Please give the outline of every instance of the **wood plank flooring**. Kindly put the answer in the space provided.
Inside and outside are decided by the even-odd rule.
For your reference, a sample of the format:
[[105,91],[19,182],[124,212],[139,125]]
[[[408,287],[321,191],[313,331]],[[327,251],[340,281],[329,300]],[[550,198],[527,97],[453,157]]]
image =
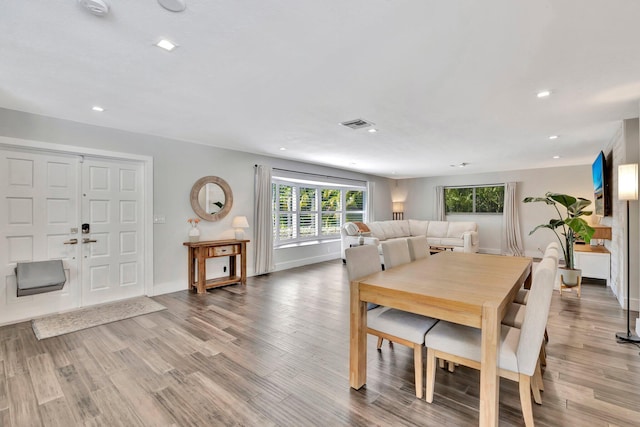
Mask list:
[[[345,267],[337,260],[249,279],[246,288],[236,285],[211,290],[202,296],[183,291],[153,298],[167,306],[167,310],[37,342],[28,322],[0,328],[0,426],[297,426],[443,426],[475,426],[478,421],[479,372],[461,366],[452,374],[438,368],[434,401],[431,405],[414,397],[412,351],[400,345],[375,350],[375,339],[368,338],[368,384],[358,391],[348,388],[349,296]],[[548,326],[550,338],[542,407],[533,404],[537,426],[640,426],[640,350],[636,346],[616,344],[614,333],[625,329],[626,318],[609,289],[599,284],[584,284],[581,300],[570,292],[561,298],[555,291]],[[502,379],[500,395],[500,426],[523,426],[517,384]]]

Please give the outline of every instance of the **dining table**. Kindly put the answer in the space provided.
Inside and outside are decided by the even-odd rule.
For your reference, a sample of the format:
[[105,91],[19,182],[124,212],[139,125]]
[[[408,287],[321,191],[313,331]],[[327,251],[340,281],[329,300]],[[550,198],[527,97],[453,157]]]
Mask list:
[[366,384],[367,360],[367,302],[377,304],[481,329],[482,340],[481,348],[479,426],[498,426],[499,378],[498,362],[500,335],[500,324],[516,294],[521,286],[530,287],[532,258],[524,257],[445,251],[358,279],[350,282],[350,386],[358,390]]

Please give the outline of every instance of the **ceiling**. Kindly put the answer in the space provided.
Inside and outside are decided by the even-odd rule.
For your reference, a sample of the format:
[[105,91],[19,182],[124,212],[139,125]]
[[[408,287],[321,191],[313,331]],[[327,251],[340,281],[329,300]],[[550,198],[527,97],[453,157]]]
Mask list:
[[[622,119],[636,117],[640,109],[640,2],[633,0],[446,0],[187,0],[187,10],[175,14],[161,7],[156,0],[107,0],[112,8],[106,17],[93,16],[74,0],[6,0],[0,13],[0,107],[79,122],[397,178],[434,176],[591,163],[612,138]],[[375,123],[376,133],[346,128],[338,123],[359,118]],[[180,46],[170,53],[153,45],[164,36]],[[553,94],[541,99],[535,95],[546,88]],[[104,112],[91,111],[94,104],[104,107]]]

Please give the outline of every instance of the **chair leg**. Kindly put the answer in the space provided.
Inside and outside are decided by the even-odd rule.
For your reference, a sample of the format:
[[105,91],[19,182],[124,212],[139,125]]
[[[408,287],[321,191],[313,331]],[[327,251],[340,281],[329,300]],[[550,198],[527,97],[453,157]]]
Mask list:
[[454,362],[447,361],[447,366],[448,372],[453,373],[455,369],[455,365]]
[[546,358],[546,346],[544,340],[543,342],[540,351],[539,357],[539,361],[542,366],[546,366],[547,365]]
[[435,351],[430,348],[427,348],[426,373],[426,400],[429,404],[433,402],[435,380],[436,368],[436,360]]
[[541,405],[542,403],[541,391],[543,388],[542,381],[542,377],[539,363],[537,363],[536,369],[532,378],[531,381],[530,387],[533,394],[534,400],[536,404]]
[[445,360],[441,358],[438,359],[438,364],[439,368],[444,369],[445,367]]
[[383,338],[382,337],[378,337],[377,344],[377,349],[380,350],[382,346],[383,342]]
[[415,381],[416,397],[420,400],[423,396],[423,344],[414,344],[414,361]]
[[531,384],[531,377],[523,374],[519,374],[519,387],[520,399],[524,421],[526,427],[534,427],[533,413],[532,408],[530,392]]

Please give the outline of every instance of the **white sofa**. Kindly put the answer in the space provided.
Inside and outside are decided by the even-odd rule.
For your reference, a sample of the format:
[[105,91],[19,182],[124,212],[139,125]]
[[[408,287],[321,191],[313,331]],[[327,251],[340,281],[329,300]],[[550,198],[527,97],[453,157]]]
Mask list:
[[[361,233],[364,238],[364,244],[377,245],[381,254],[380,242],[386,240],[404,238],[415,236],[425,235],[429,245],[435,246],[440,245],[453,246],[453,250],[470,253],[478,252],[479,246],[479,241],[476,222],[463,222],[416,220],[409,220],[399,220],[377,221],[365,223],[371,232]],[[342,259],[345,260],[345,249],[359,244],[359,228],[355,223],[346,222],[341,229],[341,249]]]

